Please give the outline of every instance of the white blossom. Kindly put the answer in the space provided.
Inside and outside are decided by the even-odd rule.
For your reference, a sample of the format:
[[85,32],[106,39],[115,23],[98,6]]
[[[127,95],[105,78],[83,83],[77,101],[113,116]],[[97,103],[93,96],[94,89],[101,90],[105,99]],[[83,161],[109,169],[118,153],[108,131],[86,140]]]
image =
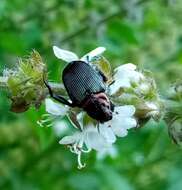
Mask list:
[[112,95],[116,93],[120,88],[127,88],[131,87],[132,82],[133,83],[137,83],[142,79],[144,78],[144,75],[136,70],[136,66],[134,64],[128,63],[129,64],[125,64],[118,67],[114,70],[115,73],[113,77],[114,78],[114,82],[110,87],[110,94]]
[[125,106],[121,106],[115,107],[115,109],[113,113],[113,119],[105,123],[99,125],[101,126],[110,127],[110,128],[115,135],[119,137],[123,137],[127,135],[128,133],[128,129],[136,127],[137,123],[134,117],[135,109],[135,107],[131,105],[127,105]]
[[53,46],[53,50],[55,55],[58,59],[62,59],[64,61],[68,63],[73,61],[77,61],[79,60],[87,62],[91,60],[95,57],[101,55],[106,49],[103,47],[98,47],[90,52],[86,54],[79,59],[79,57],[74,53],[70,51],[61,49],[56,46]]
[[[102,151],[110,147],[115,140],[116,139],[112,136],[108,136],[109,132],[110,132],[109,128],[105,128],[104,131],[104,133],[99,131],[94,125],[87,125],[89,126],[85,126],[83,130],[75,132],[73,135],[63,137],[60,141],[59,143],[65,145],[69,146],[71,151],[72,152],[78,155],[78,168],[81,168],[85,166],[85,164],[82,164],[81,159],[81,154],[82,152],[86,153],[91,151],[93,149],[97,151]],[[83,148],[86,147],[87,149]]]
[[[82,168],[86,165],[81,163],[81,156],[82,152],[86,153],[91,151],[93,149],[97,151],[102,155],[103,153],[105,154],[110,151],[108,150],[112,150],[112,145],[116,140],[116,136],[121,137],[123,137],[127,135],[128,131],[128,129],[135,127],[136,127],[136,120],[134,119],[135,107],[130,105],[126,106],[120,106],[116,107],[114,112],[113,115],[113,119],[110,121],[103,124],[99,124],[98,128],[93,125],[94,124],[89,124],[88,126],[84,126],[82,130],[76,132],[72,135],[66,136],[61,139],[59,143],[70,147],[71,152],[77,154],[78,158],[78,168]],[[79,121],[83,120],[82,119],[81,114],[79,114]]]
[[56,46],[53,46],[53,50],[55,55],[58,59],[62,59],[63,61],[70,62],[74,61],[79,59],[77,55],[74,53],[73,52],[61,49]]

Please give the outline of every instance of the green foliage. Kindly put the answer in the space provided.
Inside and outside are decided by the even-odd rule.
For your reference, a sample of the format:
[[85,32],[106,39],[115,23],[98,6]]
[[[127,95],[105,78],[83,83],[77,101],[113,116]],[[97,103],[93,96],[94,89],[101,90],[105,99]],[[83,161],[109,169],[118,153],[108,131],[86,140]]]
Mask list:
[[[0,71],[3,71],[5,67],[14,68],[17,57],[22,57],[34,49],[40,52],[41,56],[46,60],[49,73],[49,79],[60,83],[60,75],[65,65],[54,57],[51,45],[57,45],[62,48],[74,51],[80,56],[99,46],[104,46],[108,49],[104,55],[111,63],[112,68],[124,63],[131,62],[138,65],[142,69],[149,69],[153,74],[160,92],[160,96],[166,95],[170,84],[181,78],[182,68],[182,47],[181,38],[182,2],[178,0],[138,1],[137,6],[134,0],[123,1],[117,0],[113,1],[83,0],[47,0],[43,1],[35,0],[30,1],[14,0],[10,1],[0,0]],[[10,102],[0,88],[0,189],[7,190],[19,190],[23,189],[32,190],[56,190],[60,189],[77,190],[87,189],[102,190],[135,190],[148,190],[159,189],[174,190],[182,188],[181,177],[181,160],[182,154],[181,149],[171,142],[168,136],[166,123],[162,120],[159,125],[152,121],[148,122],[145,127],[130,132],[128,136],[119,140],[116,144],[118,152],[116,157],[107,156],[100,160],[92,152],[88,157],[87,167],[79,172],[76,167],[76,156],[72,154],[65,148],[58,144],[60,138],[53,128],[41,128],[37,126],[36,122],[44,112],[43,104],[38,112],[32,109],[20,115],[9,112]],[[37,73],[33,73],[29,64],[22,59],[22,78],[26,81],[27,75],[31,74],[35,80],[43,70],[38,69]],[[22,85],[17,85],[23,79],[17,78],[9,79],[9,85],[13,86],[12,94],[16,95],[22,92]],[[24,94],[33,99],[35,98],[33,92],[28,91]],[[69,121],[65,120],[65,124],[71,127]],[[171,106],[177,106],[173,101]],[[41,80],[32,81],[39,83]],[[177,110],[180,115],[182,110]],[[109,73],[109,67],[105,71]],[[26,85],[32,85],[27,81]],[[174,102],[177,97],[173,97]]]

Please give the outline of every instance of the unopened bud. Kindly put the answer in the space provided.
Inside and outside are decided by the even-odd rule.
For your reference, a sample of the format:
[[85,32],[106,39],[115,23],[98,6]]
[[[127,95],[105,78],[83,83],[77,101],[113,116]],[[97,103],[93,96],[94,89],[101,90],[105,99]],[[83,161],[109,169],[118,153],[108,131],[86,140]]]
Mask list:
[[45,90],[43,78],[46,78],[47,76],[46,70],[46,66],[43,62],[41,57],[39,53],[35,51],[33,51],[27,59],[20,59],[15,69],[8,70],[6,69],[3,73],[7,80],[7,85],[10,95],[10,99],[12,100],[12,104],[11,109],[14,112],[23,112],[27,110],[30,106],[31,105],[35,106],[37,109],[41,104],[42,100],[46,99],[45,98],[45,94],[46,88]]
[[168,130],[169,128],[169,134],[175,143],[181,146],[182,146],[182,119],[180,118],[181,119],[177,119],[172,122],[170,126],[169,124]]

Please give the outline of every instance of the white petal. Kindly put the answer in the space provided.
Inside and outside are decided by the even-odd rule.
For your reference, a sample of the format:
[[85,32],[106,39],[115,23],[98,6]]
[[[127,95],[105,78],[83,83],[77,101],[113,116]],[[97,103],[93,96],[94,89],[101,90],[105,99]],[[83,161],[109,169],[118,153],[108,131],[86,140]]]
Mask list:
[[116,135],[119,137],[124,137],[128,135],[128,131],[126,129],[123,129],[120,131],[121,132]]
[[91,60],[95,57],[100,55],[107,49],[104,47],[99,47],[95,49],[85,55],[81,58],[81,60],[87,62],[88,60],[87,59]]
[[101,135],[105,138],[107,142],[112,143],[114,143],[116,141],[116,137],[115,136],[112,129],[110,128],[112,127],[108,127],[106,124],[100,124],[99,127],[99,131]]
[[127,129],[121,125],[121,121],[119,120],[116,121],[115,119],[115,123],[112,123],[112,129],[115,135],[119,137],[123,137],[127,135],[128,133]]
[[116,68],[115,70],[116,72],[119,71],[119,72],[125,70],[135,70],[136,69],[136,65],[135,65],[131,63],[127,63],[127,64],[122,65]]
[[124,65],[122,65],[118,67],[115,69],[115,73],[113,77],[115,82],[110,86],[110,94],[112,95],[116,93],[120,88],[127,88],[131,87],[131,83],[139,83],[140,80],[145,78],[143,74],[137,71],[135,71],[136,67],[136,66],[130,63]]
[[124,78],[122,79],[115,79],[118,77],[114,77],[115,82],[111,85],[110,86],[109,88],[110,92],[111,95],[115,94],[120,88],[129,88],[131,85],[130,80]]
[[59,142],[59,144],[67,145],[72,144],[73,144],[77,141],[76,140],[74,136],[66,136],[62,138]]
[[128,133],[127,129],[129,129],[135,127],[136,127],[136,120],[133,118],[127,118],[127,119],[125,118],[124,120],[124,117],[122,121],[117,120],[117,122],[112,124],[112,129],[115,135],[120,136],[118,137],[123,137],[127,135]]
[[48,98],[45,100],[46,110],[47,112],[53,115],[59,116],[63,116],[66,115],[66,114],[69,109],[69,108],[57,103],[56,103],[52,100]]
[[127,129],[133,128],[136,127],[137,123],[135,119],[130,117],[126,118],[123,118],[122,123],[121,122],[120,127]]
[[97,132],[98,133],[94,132],[88,132],[86,135],[85,139],[85,143],[88,149],[89,148],[94,149],[98,151],[101,151],[106,148],[110,146],[109,145],[104,137],[102,136]]
[[140,80],[145,78],[143,74],[139,72],[135,71],[132,71],[129,76],[130,80],[133,82],[138,83]]
[[53,50],[55,55],[58,59],[61,59],[69,63],[70,62],[74,61],[79,60],[78,56],[74,53],[73,52],[61,49],[56,46],[53,46]]
[[114,109],[115,114],[117,111],[117,115],[120,117],[133,116],[135,112],[135,107],[132,105],[127,105],[123,106],[116,106]]

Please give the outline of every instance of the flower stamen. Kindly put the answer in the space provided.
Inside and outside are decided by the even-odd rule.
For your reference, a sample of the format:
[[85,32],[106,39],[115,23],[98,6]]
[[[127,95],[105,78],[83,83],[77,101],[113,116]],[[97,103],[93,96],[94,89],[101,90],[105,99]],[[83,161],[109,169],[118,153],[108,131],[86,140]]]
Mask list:
[[85,167],[86,166],[85,162],[83,165],[81,159],[81,153],[83,152],[79,151],[77,155],[79,155],[77,157],[78,165],[78,169],[81,169]]

